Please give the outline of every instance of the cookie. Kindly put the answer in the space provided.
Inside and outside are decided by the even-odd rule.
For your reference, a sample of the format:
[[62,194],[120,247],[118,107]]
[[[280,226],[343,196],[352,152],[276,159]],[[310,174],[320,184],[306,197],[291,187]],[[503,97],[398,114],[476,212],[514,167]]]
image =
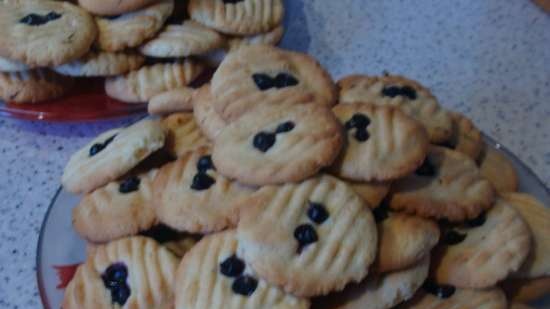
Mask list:
[[95,17],[98,29],[98,35],[96,43],[99,49],[109,52],[118,52],[126,49],[140,46],[141,44],[155,36],[161,29],[168,18],[172,13],[174,9],[174,0],[159,0],[151,5],[136,11],[115,17],[106,18],[102,17]]
[[203,86],[196,93],[193,99],[193,111],[195,119],[202,131],[210,140],[214,140],[217,136],[228,124],[217,112],[214,108],[213,103],[213,99],[210,90],[210,85]]
[[390,190],[390,182],[354,182],[346,181],[360,197],[367,202],[367,205],[372,209],[377,208],[385,197],[386,197]]
[[237,1],[215,0],[189,0],[188,11],[192,19],[211,28],[223,33],[241,35],[250,35],[268,31],[281,24],[284,14],[284,5],[282,0],[241,0]]
[[178,268],[175,281],[175,309],[202,309],[206,308],[217,309],[254,309],[258,308],[275,309],[309,309],[309,301],[305,299],[296,297],[286,293],[279,288],[270,284],[254,273],[245,259],[237,253],[238,241],[233,230],[220,233],[214,234],[205,237],[185,255]]
[[0,2],[0,55],[11,59],[20,61],[30,66],[57,66],[79,58],[88,52],[97,35],[97,29],[92,17],[82,9],[68,2],[54,1],[31,1],[17,0],[19,1]]
[[533,0],[535,4],[537,4],[540,8],[544,10],[545,12],[550,13],[550,1],[546,0]]
[[483,150],[479,161],[480,170],[482,175],[491,182],[491,183],[498,192],[514,192],[518,190],[519,180],[514,166],[508,158],[497,150],[491,147],[486,145]]
[[80,77],[94,77],[111,76],[123,74],[139,69],[145,61],[144,57],[137,54],[125,53],[91,52],[82,58],[72,62],[53,68],[56,72],[64,75]]
[[376,77],[361,75],[353,75],[344,78],[337,83],[340,89],[340,103],[363,102],[365,101],[379,105],[386,105],[397,106],[410,116],[415,118],[424,125],[427,130],[432,143],[439,143],[448,140],[452,133],[452,123],[451,116],[439,104],[437,100],[428,89],[416,82],[401,76],[393,76],[389,75]]
[[469,221],[462,225],[454,226],[449,226],[442,231],[441,244],[435,251],[432,265],[433,276],[438,283],[449,284],[461,288],[486,288],[494,286],[498,282],[504,279],[511,273],[519,269],[529,253],[531,242],[531,233],[528,226],[517,211],[508,202],[499,198],[491,209],[477,218]]
[[130,12],[142,8],[155,2],[155,0],[103,0],[99,1],[95,0],[78,0],[78,4],[83,8],[89,12],[95,15],[114,16]]
[[254,45],[240,48],[233,52],[229,53],[213,76],[211,84],[211,92],[215,100],[215,109],[225,120],[234,120],[257,106],[259,101],[264,105],[269,103],[276,104],[280,101],[286,100],[297,95],[306,93],[314,95],[319,104],[330,106],[334,105],[336,100],[336,91],[335,86],[330,76],[315,59],[305,54],[288,51],[265,45]]
[[390,308],[398,304],[411,298],[422,285],[427,277],[429,270],[429,254],[421,260],[421,262],[408,268],[378,276],[370,276],[365,279],[361,283],[347,286],[342,292],[320,298],[313,304],[312,308],[317,309],[383,309]]
[[193,114],[189,113],[175,113],[163,119],[162,122],[166,132],[165,148],[169,154],[171,154],[174,158],[179,157],[190,151],[210,144],[209,140],[203,135],[194,118]]
[[299,183],[289,183],[279,186],[265,186],[251,197],[242,202],[241,217],[238,225],[239,255],[245,258],[255,272],[261,277],[295,295],[306,297],[326,294],[330,292],[342,290],[347,283],[360,282],[367,274],[369,265],[374,261],[377,250],[377,231],[373,216],[363,200],[345,183],[331,176],[319,175]]
[[101,134],[91,142],[71,156],[65,168],[61,181],[66,190],[73,193],[88,193],[122,176],[155,151],[163,147],[165,134],[160,121],[144,119],[126,128],[110,130]]
[[476,218],[482,211],[491,207],[495,197],[494,190],[489,182],[483,178],[475,163],[464,154],[438,146],[431,146],[427,157],[423,164],[412,174],[393,183],[390,203],[391,209],[402,210],[425,217],[440,219],[444,218],[453,221],[461,221]]
[[422,290],[419,291],[412,300],[408,301],[403,304],[396,307],[398,309],[508,309],[507,301],[503,292],[497,288],[481,290],[467,289],[458,289],[451,286],[439,286],[433,283],[425,283]]
[[186,86],[194,80],[204,69],[203,65],[192,60],[185,60],[181,62],[161,64],[157,64],[143,67],[137,71],[132,71],[126,75],[107,79],[105,83],[105,92],[111,97],[127,103],[137,103],[146,102],[156,95],[171,90]]
[[35,69],[30,71],[10,72],[0,72],[0,99],[7,102],[22,103],[36,103],[61,97],[69,91],[74,83],[73,78],[65,77],[47,69]]
[[340,177],[356,181],[385,181],[400,178],[409,174],[418,168],[423,162],[427,154],[429,146],[428,136],[421,124],[398,109],[393,107],[385,106],[378,106],[366,103],[338,104],[333,111],[346,131],[346,142],[343,150],[331,168],[331,172]]
[[189,112],[193,111],[193,95],[197,91],[192,88],[188,87],[183,87],[167,91],[156,95],[151,98],[148,104],[148,110],[149,114],[154,115],[165,115],[178,112]]
[[271,45],[275,46],[282,40],[285,30],[282,24],[267,32],[249,36],[237,36],[229,37],[228,42],[228,46],[230,50],[234,50],[239,48],[243,46],[254,45]]
[[152,239],[144,237],[131,237],[111,242],[105,245],[97,246],[90,251],[85,263],[80,265],[65,291],[62,307],[64,309],[105,308],[152,308],[167,309],[172,308],[174,299],[172,289],[178,260],[168,249],[164,248]]
[[437,244],[440,234],[438,226],[434,222],[420,217],[387,211],[381,206],[373,211],[374,216],[378,223],[379,246],[375,263],[373,267],[376,272],[383,273],[395,271],[411,267],[430,254],[431,249]]
[[505,193],[502,197],[508,202],[519,212],[528,225],[533,235],[533,246],[527,259],[518,272],[513,276],[521,278],[533,278],[550,275],[550,210],[538,200],[529,195],[521,193]]
[[187,57],[193,55],[199,55],[221,47],[224,43],[224,38],[219,33],[196,22],[192,21],[186,21],[180,25],[169,25],[154,38],[140,47],[140,52],[147,56],[160,58],[183,57]]
[[513,301],[529,303],[540,299],[550,294],[550,276],[545,276],[547,277],[543,277],[532,279],[519,279],[509,278],[500,284],[501,287],[504,291],[509,299],[513,300]]
[[3,57],[0,56],[0,72],[15,72],[28,71],[29,67],[25,64],[19,61],[15,60],[13,60]]
[[152,206],[152,183],[156,170],[140,175],[130,175],[118,181],[112,182],[84,196],[78,205],[72,210],[73,226],[79,235],[90,242],[101,243],[128,236],[135,235],[152,227],[156,222],[155,212]]
[[314,102],[307,104],[284,106],[276,106],[266,105],[258,106],[253,113],[247,113],[237,121],[230,124],[216,137],[213,150],[213,160],[220,173],[230,178],[236,179],[243,184],[256,185],[276,184],[300,181],[315,174],[322,168],[331,164],[339,153],[343,143],[342,128],[329,109]]
[[475,126],[472,121],[460,113],[450,112],[452,118],[453,128],[451,137],[446,141],[439,145],[455,150],[464,154],[474,160],[478,159],[484,146],[483,138],[481,132]]
[[216,166],[212,164],[210,151],[206,146],[181,155],[179,159],[162,167],[157,175],[154,184],[154,189],[155,208],[158,219],[164,224],[176,230],[194,233],[206,233],[218,231],[226,228],[235,226],[238,219],[238,201],[254,192],[254,189],[246,187],[228,179],[217,173]]

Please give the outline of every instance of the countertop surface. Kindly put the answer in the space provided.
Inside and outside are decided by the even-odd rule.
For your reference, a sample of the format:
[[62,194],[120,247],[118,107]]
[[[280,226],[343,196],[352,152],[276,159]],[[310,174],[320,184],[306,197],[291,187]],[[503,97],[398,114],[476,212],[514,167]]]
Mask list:
[[[499,0],[467,0],[453,1],[421,0],[412,2],[395,0],[287,0],[287,33],[282,44],[286,48],[307,52],[315,56],[337,79],[351,73],[380,74],[384,71],[405,75],[418,80],[431,89],[445,107],[462,112],[473,119],[479,128],[506,146],[535,171],[547,186],[550,182],[550,17],[528,0],[503,1]],[[42,221],[50,202],[58,187],[63,168],[71,154],[99,132],[135,121],[131,119],[78,124],[57,124],[0,118],[0,249],[0,308],[41,308],[36,283],[35,259],[38,236]]]

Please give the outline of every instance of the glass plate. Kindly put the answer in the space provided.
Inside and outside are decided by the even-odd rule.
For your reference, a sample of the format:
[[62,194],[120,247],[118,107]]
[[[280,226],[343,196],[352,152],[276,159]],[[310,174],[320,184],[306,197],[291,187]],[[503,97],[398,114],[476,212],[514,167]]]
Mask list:
[[[80,198],[65,191],[60,188],[57,192],[48,210],[42,225],[37,250],[37,278],[41,299],[46,309],[60,308],[63,296],[63,289],[58,287],[61,281],[59,277],[64,277],[74,269],[73,265],[83,262],[85,258],[86,244],[76,233],[72,227],[71,218],[71,212],[73,207],[78,204]],[[550,205],[550,192],[530,169],[505,148],[490,138],[485,136],[486,143],[499,150],[511,160],[515,166],[520,180],[520,191],[528,193],[536,197],[546,205]],[[535,308],[550,308],[550,297],[547,297],[535,304]]]
[[29,120],[66,121],[87,121],[114,118],[129,116],[138,113],[142,113],[146,112],[146,104],[127,104],[108,97],[104,91],[104,80],[100,78],[93,79],[84,79],[78,80],[75,86],[70,93],[59,99],[33,104],[21,104],[7,103],[0,100],[0,116]]

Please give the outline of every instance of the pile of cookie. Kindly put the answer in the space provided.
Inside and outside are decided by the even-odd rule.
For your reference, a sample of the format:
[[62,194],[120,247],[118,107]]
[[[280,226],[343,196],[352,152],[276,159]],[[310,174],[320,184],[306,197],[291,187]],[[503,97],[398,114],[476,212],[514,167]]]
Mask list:
[[65,190],[84,195],[73,211],[73,228],[90,244],[86,261],[79,267],[65,292],[63,308],[327,308],[507,308],[517,301],[529,301],[548,292],[550,277],[550,211],[529,195],[517,192],[518,180],[513,166],[504,156],[484,144],[481,132],[463,115],[445,110],[427,88],[405,77],[352,75],[335,84],[329,74],[311,56],[264,45],[242,47],[227,55],[208,84],[188,94],[188,110],[144,119],[130,126],[103,133],[71,157],[61,179]]
[[284,8],[282,0],[186,0],[79,0],[77,5],[67,1],[31,0],[2,0],[0,4],[0,100],[17,103],[33,103],[56,99],[68,93],[76,81],[86,84],[85,78],[106,78],[105,89],[108,96],[127,103],[146,103],[155,96],[176,89],[183,91],[205,70],[208,62],[219,60],[227,51],[251,44],[277,44],[283,36],[284,29],[282,23]]

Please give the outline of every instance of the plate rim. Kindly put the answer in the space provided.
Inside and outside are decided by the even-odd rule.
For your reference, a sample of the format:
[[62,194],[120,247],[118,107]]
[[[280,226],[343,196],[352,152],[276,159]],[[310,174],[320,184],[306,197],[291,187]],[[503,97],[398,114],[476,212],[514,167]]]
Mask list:
[[[36,271],[36,277],[39,294],[42,304],[47,309],[51,309],[45,289],[45,286],[42,275],[40,271],[40,266],[42,257],[40,253],[43,245],[44,230],[52,209],[57,199],[63,190],[61,184],[57,189],[53,197],[50,202],[41,224],[40,232],[36,249],[35,267]],[[485,133],[482,132],[483,139],[489,142],[490,146],[495,148],[499,151],[503,152],[507,155],[515,159],[528,173],[531,176],[539,183],[546,193],[546,194],[550,196],[550,189],[533,170],[533,169],[521,160],[511,151],[505,146],[498,142],[493,138]]]

